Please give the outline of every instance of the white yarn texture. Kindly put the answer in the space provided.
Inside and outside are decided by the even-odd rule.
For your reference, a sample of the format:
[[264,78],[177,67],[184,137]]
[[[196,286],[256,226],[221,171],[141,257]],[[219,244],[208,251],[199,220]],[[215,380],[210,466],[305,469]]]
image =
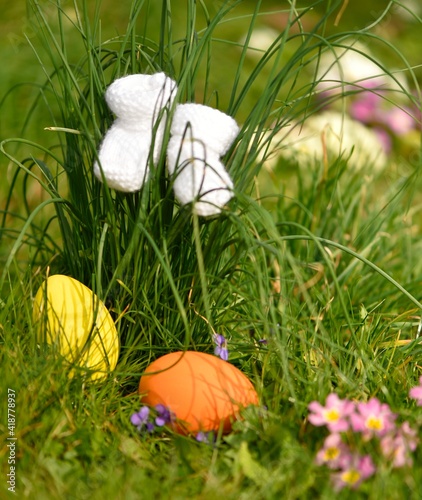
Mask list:
[[239,127],[233,118],[213,108],[198,104],[189,103],[177,105],[171,125],[171,137],[167,148],[168,170],[170,175],[174,177],[173,189],[176,197],[182,205],[193,202],[193,209],[198,215],[207,216],[219,214],[222,209],[233,196],[233,184],[231,179],[220,159],[228,150],[239,132]]
[[116,115],[116,119],[106,134],[99,149],[99,163],[95,160],[94,167],[94,174],[101,181],[105,179],[109,187],[124,192],[134,192],[140,190],[148,175],[150,151],[153,143],[152,157],[154,162],[158,161],[162,145],[167,116],[162,110],[171,106],[177,89],[176,83],[163,73],[159,73],[152,75],[135,74],[117,79],[108,88],[104,97],[111,111]]

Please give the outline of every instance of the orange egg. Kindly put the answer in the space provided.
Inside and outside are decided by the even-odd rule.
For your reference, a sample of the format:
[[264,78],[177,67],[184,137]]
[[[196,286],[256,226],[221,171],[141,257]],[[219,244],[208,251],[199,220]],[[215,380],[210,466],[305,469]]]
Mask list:
[[149,365],[140,381],[139,388],[143,403],[152,406],[162,404],[171,410],[175,415],[177,420],[173,427],[179,433],[196,433],[200,431],[216,431],[221,427],[224,433],[230,431],[232,422],[240,417],[239,410],[250,405],[258,405],[258,395],[251,382],[240,370],[228,362],[209,354],[193,351],[175,352],[162,356]]

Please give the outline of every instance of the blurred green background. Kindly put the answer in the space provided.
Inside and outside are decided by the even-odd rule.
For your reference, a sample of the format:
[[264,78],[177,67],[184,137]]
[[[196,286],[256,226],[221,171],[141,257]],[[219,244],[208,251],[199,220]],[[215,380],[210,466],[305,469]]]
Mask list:
[[[0,138],[21,136],[27,113],[39,92],[39,87],[33,84],[44,84],[46,76],[31,45],[40,50],[36,34],[31,21],[31,13],[25,2],[10,2],[2,0],[0,4],[2,14],[0,22],[1,37],[0,56],[2,63],[0,67]],[[216,42],[214,55],[220,64],[214,66],[213,82],[224,92],[224,81],[230,73],[230,68],[235,66],[240,53],[238,44],[246,33],[251,14],[257,3],[252,0],[244,0],[239,2],[227,19],[217,30],[217,35],[234,43],[230,51],[227,44],[221,45],[220,52]],[[373,32],[392,44],[405,54],[411,65],[420,65],[420,25],[412,21],[412,16],[403,8],[394,3],[379,23],[373,27]],[[326,33],[333,33],[361,29],[375,22],[391,2],[384,0],[358,0],[344,1],[344,9],[326,22]],[[97,34],[99,41],[109,40],[125,32],[133,0],[123,0],[117,3],[110,0],[98,2],[88,2],[92,14],[99,12],[102,22],[102,32]],[[285,27],[290,3],[286,1],[264,0],[260,9],[264,12],[259,18],[257,27],[267,28],[279,33]],[[140,21],[148,24],[148,38],[157,41],[161,1],[145,2],[144,10],[145,14]],[[50,123],[40,102],[40,111],[30,128],[24,131],[26,138],[43,143],[48,142],[48,134],[42,129]],[[174,41],[185,34],[186,23],[186,1],[172,1]],[[382,59],[383,53],[388,54],[388,63],[393,66],[401,64],[399,55],[395,60],[386,44],[373,41],[368,48]],[[82,48],[70,21],[67,27],[73,52],[67,56],[76,64],[80,58]],[[319,11],[323,10],[320,4],[312,13],[305,16],[302,21],[304,30],[311,29],[319,18]],[[65,0],[60,3],[72,22],[75,18],[74,1]],[[203,4],[207,7],[210,17],[224,3],[220,0],[205,0]],[[45,4],[45,12],[53,26],[57,15],[54,5],[49,2],[39,2]],[[206,25],[205,17],[198,2],[197,30]],[[402,1],[411,9],[421,10],[418,0]],[[311,5],[316,2],[298,0],[297,9]],[[414,71],[420,79],[422,70],[418,68]]]

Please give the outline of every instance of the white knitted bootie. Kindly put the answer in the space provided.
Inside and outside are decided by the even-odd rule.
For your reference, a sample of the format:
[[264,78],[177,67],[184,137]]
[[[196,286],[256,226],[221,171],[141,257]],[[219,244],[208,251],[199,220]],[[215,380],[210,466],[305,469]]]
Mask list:
[[167,149],[168,169],[170,175],[174,177],[174,182],[173,186],[176,198],[183,204],[193,203],[193,209],[199,216],[217,215],[233,196],[233,182],[219,158],[226,153],[240,130],[233,118],[215,109],[200,104],[182,104],[177,106],[171,126],[171,138]]
[[169,109],[173,101],[176,91],[176,83],[163,73],[158,73],[153,75],[144,75],[140,74],[127,76],[114,81],[108,88],[105,95],[106,102],[111,110],[116,116],[116,120],[107,132],[99,149],[99,162],[94,161],[94,174],[101,182],[104,178],[110,188],[126,192],[134,192],[140,190],[148,175],[151,145],[154,141],[154,148],[152,153],[153,161],[158,162],[162,145],[167,116],[165,109]]

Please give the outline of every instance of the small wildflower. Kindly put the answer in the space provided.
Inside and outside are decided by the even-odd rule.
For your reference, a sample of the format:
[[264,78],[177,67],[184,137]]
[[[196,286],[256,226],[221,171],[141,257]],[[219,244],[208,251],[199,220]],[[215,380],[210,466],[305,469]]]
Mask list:
[[348,418],[353,412],[355,407],[353,402],[340,399],[334,392],[328,395],[326,402],[326,406],[322,406],[319,402],[314,401],[309,404],[308,408],[312,413],[308,416],[309,420],[313,425],[318,426],[326,425],[332,433],[347,431],[349,428],[349,423]]
[[154,426],[149,420],[150,408],[144,405],[139,411],[131,415],[130,419],[131,423],[137,427],[138,431],[141,431],[144,425],[148,431],[151,432],[154,430]]
[[349,487],[352,489],[357,489],[363,481],[373,475],[376,469],[370,456],[366,455],[362,457],[358,455],[350,455],[348,461],[344,465],[340,471],[332,475],[332,478],[335,490],[338,491],[345,487]]
[[419,382],[419,386],[416,386],[410,389],[409,394],[409,398],[417,400],[417,404],[418,406],[422,406],[422,377],[420,377]]
[[319,466],[325,464],[331,469],[342,468],[344,463],[348,461],[349,454],[349,450],[346,444],[342,440],[340,434],[335,433],[329,435],[325,440],[323,446],[317,454],[316,457],[316,462]]
[[213,339],[216,345],[214,352],[215,354],[225,361],[229,360],[228,359],[227,339],[222,335],[220,334],[213,334]]
[[195,436],[196,441],[208,444],[212,443],[214,440],[214,436],[213,432],[205,432],[201,431],[197,433],[196,438]]
[[416,431],[410,427],[409,423],[406,420],[396,432],[390,433],[383,437],[380,442],[381,451],[385,457],[392,460],[392,466],[396,468],[406,466],[410,466],[414,463],[410,453],[416,450],[418,440]]
[[411,428],[409,423],[405,420],[399,429],[399,432],[402,438],[406,440],[407,444],[408,447],[410,451],[415,451],[417,447],[419,441],[417,437],[417,432],[415,429]]
[[[416,450],[419,441],[416,430],[406,421],[398,427],[395,422],[397,415],[393,413],[388,404],[383,404],[376,398],[372,398],[368,402],[354,404],[351,412],[349,407],[343,408],[343,404],[351,401],[343,401],[331,394],[327,398],[325,407],[313,401],[309,406],[309,410],[315,412],[309,416],[309,421],[315,425],[330,427],[330,422],[338,426],[342,420],[347,420],[350,426],[344,430],[349,431],[346,435],[341,434],[343,430],[333,431],[325,440],[323,446],[317,453],[315,463],[319,465],[325,465],[333,471],[332,475],[333,487],[337,492],[345,487],[357,489],[363,481],[373,475],[376,469],[370,455],[363,456],[358,454],[359,446],[373,438],[381,455],[392,467],[397,468],[405,466],[412,466],[413,462],[412,452]],[[351,430],[364,438],[345,442],[344,438],[350,438]],[[420,383],[422,390],[422,377]]]
[[361,432],[364,437],[369,438],[375,435],[382,437],[390,431],[394,429],[394,422],[396,418],[395,414],[391,412],[390,408],[387,404],[383,404],[376,398],[371,398],[367,403],[358,403],[356,407],[357,412],[351,415],[351,421],[352,427],[355,432]]
[[157,415],[155,419],[155,424],[160,427],[161,427],[174,421],[174,416],[172,412],[165,406],[161,404],[157,404],[155,407],[156,411],[157,411]]

